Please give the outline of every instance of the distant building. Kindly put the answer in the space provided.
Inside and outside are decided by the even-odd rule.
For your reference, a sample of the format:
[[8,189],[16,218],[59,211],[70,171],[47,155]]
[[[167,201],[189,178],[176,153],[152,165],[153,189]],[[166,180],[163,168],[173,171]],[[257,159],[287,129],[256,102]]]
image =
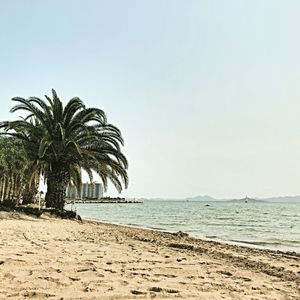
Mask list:
[[66,192],[66,196],[71,199],[73,199],[77,198],[77,191],[75,187],[70,187],[70,188],[68,187]]
[[79,196],[75,186],[71,186],[67,188],[66,193],[67,198],[72,199],[82,199],[80,200],[89,199],[94,199],[98,200],[102,198],[103,196],[103,185],[100,183],[95,183],[83,183],[81,189],[81,193]]

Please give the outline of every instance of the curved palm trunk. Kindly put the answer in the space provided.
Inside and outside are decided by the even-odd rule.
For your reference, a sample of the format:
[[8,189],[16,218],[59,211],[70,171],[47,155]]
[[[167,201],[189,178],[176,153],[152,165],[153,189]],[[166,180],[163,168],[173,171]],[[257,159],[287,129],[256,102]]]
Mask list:
[[66,191],[67,183],[68,185],[67,175],[68,175],[66,171],[62,168],[56,167],[57,168],[53,168],[47,179],[47,192],[45,198],[46,203],[46,207],[50,207],[55,208],[61,210],[63,210],[65,202]]

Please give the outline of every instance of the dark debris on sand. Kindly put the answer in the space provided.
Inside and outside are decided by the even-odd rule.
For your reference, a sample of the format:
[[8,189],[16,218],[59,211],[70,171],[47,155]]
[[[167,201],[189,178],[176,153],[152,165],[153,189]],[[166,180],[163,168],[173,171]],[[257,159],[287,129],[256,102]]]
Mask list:
[[1,205],[0,207],[0,211],[9,212],[18,212],[37,217],[37,218],[41,217],[42,214],[47,213],[51,214],[53,216],[58,217],[64,219],[72,219],[81,220],[81,218],[76,212],[67,210],[61,210],[50,208],[46,208],[40,209],[36,207],[22,206],[9,207],[7,206]]

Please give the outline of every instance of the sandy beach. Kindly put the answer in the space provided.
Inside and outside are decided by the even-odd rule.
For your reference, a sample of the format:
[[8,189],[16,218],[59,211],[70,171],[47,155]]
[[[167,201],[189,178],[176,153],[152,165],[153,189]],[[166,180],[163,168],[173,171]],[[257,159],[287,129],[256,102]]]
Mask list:
[[0,299],[152,299],[300,299],[300,255],[293,253],[279,253],[198,240],[186,236],[89,221],[78,221],[62,220],[47,216],[38,219],[16,213],[0,212]]

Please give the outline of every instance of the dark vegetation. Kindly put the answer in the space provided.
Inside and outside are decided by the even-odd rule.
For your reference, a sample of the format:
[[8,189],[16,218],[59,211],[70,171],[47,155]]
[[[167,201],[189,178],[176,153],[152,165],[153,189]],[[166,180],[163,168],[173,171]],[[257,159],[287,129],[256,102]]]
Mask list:
[[24,206],[22,205],[12,207],[12,206],[11,206],[4,205],[0,206],[0,211],[11,212],[18,212],[23,213],[27,215],[38,217],[42,216],[45,212],[55,217],[58,217],[64,219],[76,219],[81,220],[80,216],[75,213],[77,212],[66,210],[61,210],[53,208],[44,208],[40,209],[37,207]]

